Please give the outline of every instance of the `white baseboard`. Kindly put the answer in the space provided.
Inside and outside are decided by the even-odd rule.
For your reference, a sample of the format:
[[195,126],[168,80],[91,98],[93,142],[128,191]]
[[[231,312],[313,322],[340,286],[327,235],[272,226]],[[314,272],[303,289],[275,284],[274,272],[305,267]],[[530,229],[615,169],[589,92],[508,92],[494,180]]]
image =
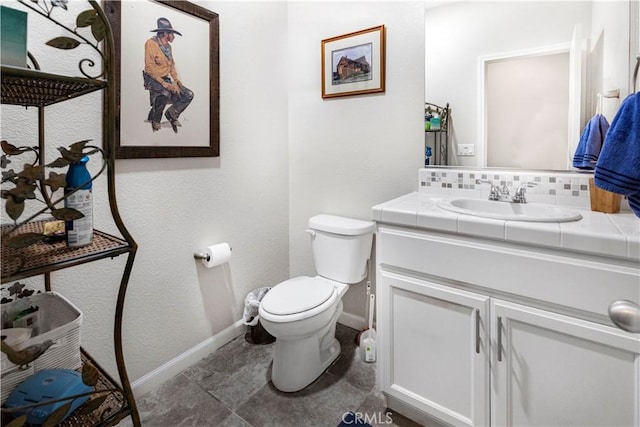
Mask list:
[[[222,331],[200,343],[131,383],[135,398],[142,396],[205,357],[244,333],[246,331],[246,327],[241,319]],[[365,325],[365,321],[363,317],[343,312],[339,318],[338,322],[353,329],[362,330]]]
[[349,327],[353,329],[360,330],[364,329],[366,323],[364,317],[344,312],[338,317],[338,323]]
[[242,334],[246,331],[246,327],[241,319],[215,335],[207,339],[169,361],[135,381],[132,384],[134,395],[137,398],[142,396],[208,355],[231,341]]

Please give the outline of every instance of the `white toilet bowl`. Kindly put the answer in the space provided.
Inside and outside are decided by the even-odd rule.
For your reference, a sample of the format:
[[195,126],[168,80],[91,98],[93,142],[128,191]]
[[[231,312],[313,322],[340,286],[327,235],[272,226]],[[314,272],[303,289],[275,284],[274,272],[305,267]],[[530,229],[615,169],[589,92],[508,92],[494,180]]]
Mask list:
[[301,390],[315,380],[340,354],[340,344],[335,338],[336,321],[342,312],[342,297],[346,292],[348,285],[318,276],[314,277],[300,276],[278,284],[263,299],[259,309],[260,320],[264,328],[272,335],[276,337],[273,356],[272,381],[275,387],[282,391],[291,392]]
[[276,338],[273,355],[272,382],[280,391],[291,392],[301,390],[319,377],[340,354],[340,345],[335,336],[336,323],[343,310],[342,298],[349,286],[360,282],[366,278],[368,261],[370,257],[375,223],[332,215],[321,214],[310,218],[307,232],[311,238],[314,261],[318,277],[300,276],[275,285],[262,299],[259,309],[259,316],[264,329]]

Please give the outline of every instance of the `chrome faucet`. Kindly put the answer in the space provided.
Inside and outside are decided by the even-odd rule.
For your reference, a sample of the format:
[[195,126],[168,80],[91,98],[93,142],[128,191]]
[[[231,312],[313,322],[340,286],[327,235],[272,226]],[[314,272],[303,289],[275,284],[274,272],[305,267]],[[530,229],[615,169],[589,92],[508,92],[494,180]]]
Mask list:
[[490,193],[489,196],[489,200],[496,201],[508,201],[509,193],[509,189],[505,183],[499,187],[498,187],[488,180],[476,180],[476,184],[486,183],[491,185]]
[[520,185],[517,187],[514,195],[512,201],[514,203],[527,203],[526,196],[526,188],[529,187],[533,187],[537,184],[536,183],[528,182],[527,183]]

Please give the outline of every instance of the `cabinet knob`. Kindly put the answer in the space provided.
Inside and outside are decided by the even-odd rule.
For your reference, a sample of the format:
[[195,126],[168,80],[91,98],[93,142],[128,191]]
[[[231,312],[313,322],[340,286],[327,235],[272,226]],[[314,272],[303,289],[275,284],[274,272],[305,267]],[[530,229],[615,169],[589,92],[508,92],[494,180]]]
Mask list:
[[626,300],[616,300],[610,304],[608,311],[610,318],[616,326],[626,331],[634,333],[640,333],[640,306],[633,302]]

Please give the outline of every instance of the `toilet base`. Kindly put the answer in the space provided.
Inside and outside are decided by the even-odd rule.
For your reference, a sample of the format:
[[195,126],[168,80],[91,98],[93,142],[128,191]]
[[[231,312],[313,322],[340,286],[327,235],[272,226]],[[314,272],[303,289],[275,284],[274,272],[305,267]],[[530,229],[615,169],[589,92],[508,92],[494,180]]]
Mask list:
[[319,377],[340,355],[341,349],[340,343],[334,337],[332,342],[325,349],[319,350],[318,336],[313,336],[303,340],[286,341],[277,338],[274,348],[272,375],[272,382],[277,389],[284,392],[295,392],[303,389]]
[[341,346],[335,336],[337,320],[343,310],[343,305],[341,300],[336,310],[328,324],[321,329],[318,333],[302,339],[287,340],[277,336],[274,346],[272,373],[271,377],[273,385],[279,390],[285,392],[295,392],[303,389],[315,380],[337,359],[341,352]]

